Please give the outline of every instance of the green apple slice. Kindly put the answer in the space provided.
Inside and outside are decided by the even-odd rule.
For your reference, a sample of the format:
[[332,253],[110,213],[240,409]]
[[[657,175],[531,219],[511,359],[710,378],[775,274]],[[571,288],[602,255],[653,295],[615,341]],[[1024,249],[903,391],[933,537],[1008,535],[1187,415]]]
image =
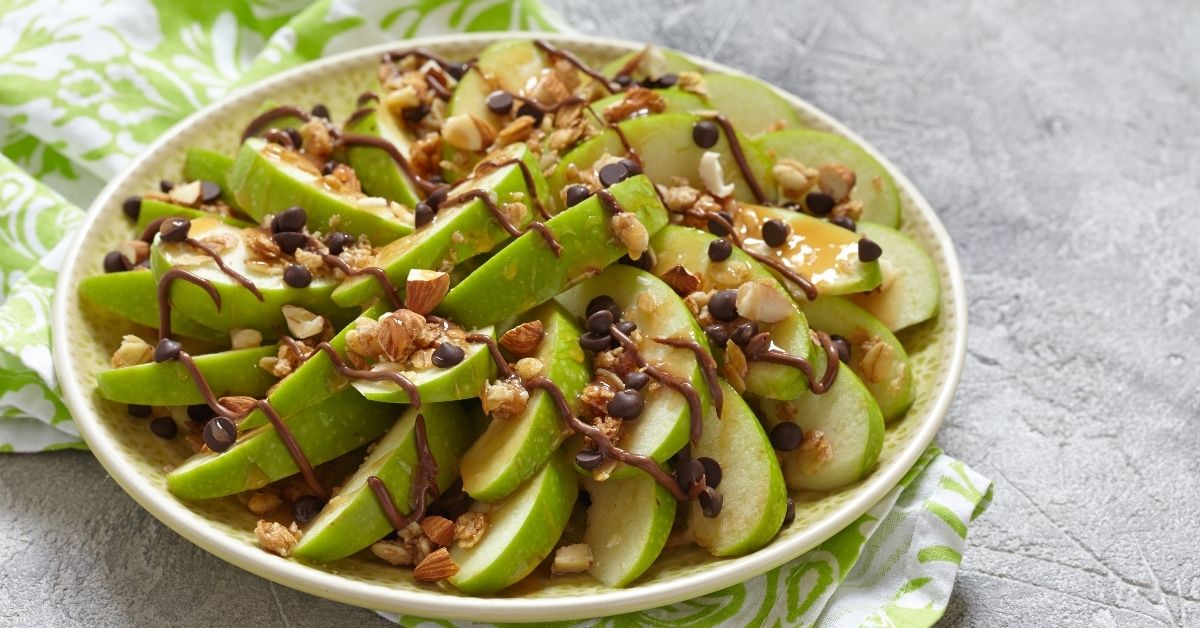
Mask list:
[[184,281],[173,281],[169,294],[172,307],[184,315],[214,329],[225,330],[240,328],[255,329],[267,335],[275,336],[277,329],[286,329],[287,323],[281,307],[288,304],[300,307],[329,318],[337,328],[358,314],[356,310],[337,307],[329,297],[338,282],[331,277],[316,277],[308,287],[293,288],[284,283],[282,274],[263,274],[251,270],[248,264],[246,247],[242,241],[242,230],[208,216],[191,221],[190,236],[196,239],[218,235],[236,237],[238,243],[220,253],[226,265],[250,279],[264,297],[260,301],[252,292],[223,273],[211,259],[185,243],[164,243],[157,238],[151,250],[151,268],[156,278],[161,277],[172,268],[183,268],[212,283],[222,300],[219,309],[203,288]]
[[551,63],[550,57],[529,40],[505,40],[490,45],[481,52],[472,69],[460,79],[448,104],[448,116],[467,114],[488,122],[496,129],[503,128],[504,120],[492,113],[487,106],[487,97],[496,90],[504,90],[517,95],[524,95],[527,88],[534,84]]
[[884,253],[879,262],[883,270],[883,284],[877,291],[862,295],[853,295],[851,299],[872,314],[892,331],[897,331],[933,318],[938,312],[940,301],[940,282],[938,270],[927,252],[911,238],[896,230],[876,224],[859,223],[859,232],[879,244]]
[[[624,71],[635,81],[641,81],[645,79],[657,79],[666,74],[671,73],[678,74],[685,71],[696,72],[701,71],[700,67],[692,61],[681,54],[671,50],[651,45],[649,50],[645,49],[630,52],[622,55],[605,64],[600,70],[601,74],[612,78]],[[633,57],[641,55],[639,59],[635,62]]]
[[[157,329],[159,322],[159,314],[156,293],[157,282],[151,270],[138,270],[90,276],[80,281],[78,288],[79,294],[86,302],[105,311],[143,326]],[[171,311],[172,332],[177,335],[204,341],[219,346],[229,346],[230,339],[227,333],[208,328],[177,312]]]
[[[102,371],[97,376],[97,386],[101,397],[115,402],[158,406],[173,406],[203,403],[204,399],[185,367],[178,361],[150,363]],[[219,352],[194,356],[195,364],[217,396],[243,396],[260,397],[279,380],[257,364],[261,358],[276,355],[276,345]]]
[[757,136],[771,129],[786,128],[799,128],[803,125],[794,107],[780,96],[774,89],[759,79],[725,74],[705,74],[704,79],[710,108],[719,111],[726,116],[737,130],[749,136]]
[[[496,368],[486,346],[481,344],[469,344],[460,363],[449,368],[434,367],[423,370],[405,370],[399,372],[416,386],[422,403],[466,399],[478,396],[487,381],[495,373]],[[391,403],[411,403],[408,393],[393,382],[357,380],[351,383],[364,397],[376,401]],[[470,332],[494,337],[494,328],[489,326],[470,330]]]
[[649,475],[638,474],[629,478],[619,479],[610,478],[600,483],[587,477],[583,483],[591,499],[583,542],[591,548],[593,559],[589,574],[609,587],[621,587],[633,581],[652,565],[666,544],[675,520],[676,499]]
[[[678,88],[652,90],[663,99],[665,107],[660,113],[689,113],[707,110],[712,108],[702,97]],[[587,118],[593,128],[602,130],[608,126],[603,117],[605,108],[626,98],[626,93],[619,92],[600,99],[588,105],[595,115],[587,114]],[[639,116],[650,115],[648,111],[643,110],[626,117],[630,118]]]
[[448,581],[462,591],[474,595],[494,593],[521,580],[553,551],[571,513],[578,491],[576,476],[562,451],[552,457],[541,470],[504,501],[491,505],[486,511],[488,526],[481,540],[470,548],[452,547],[449,552],[460,570]]
[[722,379],[725,400],[723,412],[718,417],[715,412],[707,414],[703,437],[692,453],[693,458],[710,457],[721,465],[723,478],[717,488],[723,498],[723,505],[718,515],[712,518],[705,517],[698,502],[691,502],[688,518],[689,533],[695,542],[716,556],[728,556],[749,553],[767,544],[780,529],[786,510],[787,497],[783,475],[772,451],[772,446],[758,419],[740,396]]
[[[463,490],[472,497],[483,502],[495,502],[509,495],[541,468],[562,442],[567,433],[554,401],[545,390],[531,391],[526,409],[516,416],[502,420],[493,420],[484,433],[462,457]],[[551,301],[537,308],[521,321],[541,320],[544,336],[534,356],[546,366],[544,376],[557,384],[573,407],[578,405],[578,397],[591,375],[583,350],[577,344],[582,331],[572,316]]]
[[836,381],[829,391],[821,395],[812,394],[793,401],[762,400],[760,408],[769,428],[783,421],[792,421],[804,429],[805,443],[796,449],[779,455],[788,487],[795,490],[827,491],[840,488],[864,478],[875,466],[883,444],[884,422],[879,408],[871,394],[849,367],[841,363]]
[[[734,226],[747,250],[773,259],[811,281],[820,295],[835,295],[872,290],[882,282],[879,261],[863,262],[858,258],[858,243],[860,235],[823,220],[787,209],[741,204],[734,216]],[[790,231],[786,242],[780,247],[769,247],[762,239],[761,232],[762,224],[771,219],[777,219],[788,225]],[[781,281],[797,300],[808,298],[800,288],[780,276]]]
[[[713,262],[707,255],[709,244],[718,238],[711,234],[684,226],[667,226],[651,239],[651,247],[655,252],[656,262],[652,272],[661,278],[677,266],[682,266],[689,272],[700,276],[702,282],[699,290],[706,292],[714,290],[736,289],[747,282],[756,280],[767,282],[786,296],[787,291],[765,268],[743,251],[735,247],[729,258],[720,262]],[[763,362],[750,362],[744,380],[747,391],[760,396],[779,399],[793,399],[805,393],[809,384],[806,377],[797,369],[788,366]],[[773,343],[788,354],[807,359],[812,345],[809,335],[809,327],[804,314],[797,309],[785,319],[771,324],[759,324],[760,331],[770,332]],[[714,349],[714,356],[723,352]]]
[[[259,488],[269,483],[299,473],[299,468],[273,425],[265,425],[254,430],[241,434],[235,444],[223,453],[203,452],[195,455],[169,473],[166,486],[176,496],[185,499],[202,499],[219,497]],[[384,433],[396,420],[396,407],[367,400],[353,390],[348,389],[331,396],[319,403],[283,420],[310,463],[314,466],[333,459],[366,444]]]
[[[347,164],[354,170],[360,181],[364,192],[370,195],[385,198],[412,208],[422,199],[417,191],[417,186],[385,150],[373,147],[352,145],[345,149]],[[377,103],[374,111],[361,117],[345,128],[347,133],[375,136],[390,142],[407,159],[412,139],[409,133],[398,125],[394,115],[381,103]]]
[[278,213],[292,206],[302,206],[308,214],[308,228],[313,231],[343,231],[355,236],[366,235],[374,245],[382,245],[412,231],[413,217],[410,209],[383,198],[359,196],[331,188],[317,169],[303,155],[257,138],[251,138],[244,142],[229,176],[229,184],[239,204],[250,216],[261,222],[266,216]]
[[171,217],[178,217],[193,220],[208,217],[214,218],[232,226],[240,228],[250,228],[256,225],[238,219],[187,207],[150,199],[142,199],[139,213],[134,232],[140,233],[146,229],[149,224],[159,219]]
[[[693,142],[693,126],[702,119],[689,114],[663,114],[626,120],[616,125],[630,146],[640,157],[645,173],[654,183],[668,185],[676,177],[686,179],[690,185],[699,189],[706,189],[700,178],[700,164],[702,156],[709,151],[718,153],[725,183],[734,185],[734,199],[750,202],[757,200],[739,166],[723,132],[715,145],[709,148],[702,148]],[[551,189],[558,190],[569,184],[567,173],[571,167],[582,170],[589,167],[606,155],[622,156],[628,151],[617,131],[610,129],[574,148],[564,156],[549,180]],[[770,161],[752,141],[739,134],[738,138],[750,170],[764,192],[769,194],[774,185]]]
[[459,458],[476,433],[461,403],[428,403],[419,409],[410,408],[380,440],[356,472],[343,482],[341,491],[334,496],[307,528],[295,550],[295,555],[317,562],[327,562],[345,557],[362,550],[389,533],[393,529],[367,480],[371,476],[378,477],[387,488],[399,511],[406,515],[411,512],[410,499],[413,476],[418,464],[415,428],[417,414],[424,416],[427,442],[438,466],[437,484],[440,492],[445,490],[458,478]]
[[[546,225],[564,247],[561,256],[557,258],[540,233],[529,231],[498,252],[449,292],[439,307],[448,317],[467,327],[476,327],[504,320],[544,302],[617,260],[628,251],[612,231],[611,214],[598,197],[593,196],[547,220]],[[651,182],[644,176],[638,175],[612,186],[609,191],[623,210],[634,214],[651,235],[666,224],[666,212]]]
[[221,199],[232,208],[242,211],[228,185],[228,176],[235,159],[222,153],[201,148],[190,148],[186,154],[184,166],[184,177],[191,181],[200,180],[206,180],[217,184],[221,190]]
[[863,149],[848,139],[829,133],[805,129],[788,129],[763,135],[758,140],[758,146],[775,159],[792,159],[812,168],[817,168],[830,164],[842,164],[855,173],[856,181],[849,198],[863,202],[862,220],[894,227],[900,225],[900,199],[893,179],[879,162]]
[[903,346],[887,327],[864,310],[844,297],[820,297],[814,301],[798,302],[813,327],[845,338],[852,347],[849,365],[859,377],[875,399],[885,420],[889,421],[903,415],[915,400],[915,389],[911,364]]
[[[385,270],[394,283],[401,286],[411,269],[448,269],[459,263],[492,250],[510,239],[511,235],[500,226],[482,199],[475,199],[465,203],[443,206],[430,223],[384,246],[377,252],[375,264]],[[527,207],[524,216],[512,222],[521,229],[535,218],[537,213],[532,198],[548,201],[549,193],[535,155],[524,143],[517,143],[489,155],[488,162],[503,163],[516,158],[522,161],[534,182],[533,190],[529,189],[521,166],[514,164],[495,169],[486,169],[455,186],[448,194],[448,200],[472,190],[482,190],[491,194],[499,206],[520,200]],[[345,306],[360,304],[379,294],[378,284],[374,278],[365,275],[349,278],[334,291],[332,298],[339,304]]]
[[[707,350],[707,340],[687,307],[671,288],[652,274],[624,265],[613,265],[599,275],[560,295],[557,299],[571,313],[581,318],[585,317],[587,304],[597,296],[608,295],[621,307],[625,319],[634,322],[640,332],[639,352],[647,362],[691,384],[700,396],[702,412],[706,414],[711,403],[711,395],[698,360],[690,350],[654,343],[653,338],[680,338],[695,341]],[[662,464],[687,444],[691,417],[688,404],[682,393],[666,386],[661,386],[645,394],[645,407],[636,420],[626,422],[618,444],[627,451],[648,456]],[[642,472],[621,464],[612,473],[612,477],[628,477]]]

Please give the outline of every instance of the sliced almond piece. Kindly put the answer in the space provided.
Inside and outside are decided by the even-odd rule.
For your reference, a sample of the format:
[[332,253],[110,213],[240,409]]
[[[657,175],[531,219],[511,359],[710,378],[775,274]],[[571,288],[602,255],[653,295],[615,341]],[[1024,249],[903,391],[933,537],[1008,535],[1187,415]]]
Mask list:
[[411,269],[407,277],[406,290],[406,304],[409,309],[421,315],[426,315],[433,311],[449,291],[449,275],[444,272],[420,269]]
[[818,186],[822,191],[831,196],[838,202],[845,201],[856,182],[856,177],[854,172],[842,164],[826,164],[818,168]]
[[664,273],[662,277],[663,281],[669,285],[676,293],[682,296],[686,296],[698,291],[702,282],[701,277],[697,274],[691,273],[683,265],[676,265]]
[[458,573],[459,568],[450,555],[447,549],[442,547],[427,555],[413,570],[413,577],[419,580],[433,582],[444,580]]
[[499,339],[499,344],[516,356],[528,356],[536,351],[544,336],[544,329],[541,320],[531,320],[505,332]]
[[193,181],[188,183],[176,185],[172,188],[168,194],[171,201],[176,204],[192,207],[198,206],[202,199],[202,185],[200,181]]
[[421,520],[420,525],[424,533],[432,542],[441,547],[447,546],[454,540],[455,534],[455,523],[448,519],[438,516],[428,516]]
[[774,323],[784,320],[794,313],[794,307],[788,297],[783,294],[767,280],[760,279],[744,283],[737,290],[736,302],[737,312],[743,316],[752,320],[765,323]]

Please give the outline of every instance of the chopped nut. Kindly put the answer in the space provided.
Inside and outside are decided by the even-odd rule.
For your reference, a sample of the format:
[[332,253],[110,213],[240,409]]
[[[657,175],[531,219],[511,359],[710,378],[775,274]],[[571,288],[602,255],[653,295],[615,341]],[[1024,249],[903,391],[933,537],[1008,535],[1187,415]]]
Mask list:
[[701,287],[702,281],[700,275],[689,272],[683,265],[676,265],[665,272],[661,278],[666,283],[678,294],[682,296],[689,295],[695,292]]
[[519,359],[514,366],[515,373],[525,381],[531,380],[543,374],[545,370],[545,365],[541,360],[531,357]]
[[582,543],[578,543],[557,548],[552,566],[552,574],[560,575],[583,572],[593,565],[593,555],[589,545]]
[[466,549],[475,546],[481,539],[488,526],[488,521],[485,513],[476,511],[468,511],[459,516],[455,523],[454,538],[460,548]]
[[412,565],[417,562],[412,550],[401,543],[389,540],[384,540],[375,543],[370,546],[371,552],[378,557],[391,565],[398,566]]
[[427,516],[420,521],[420,525],[425,535],[436,545],[442,547],[448,546],[455,539],[455,523],[443,517],[437,516]]
[[707,292],[697,292],[691,293],[684,297],[684,302],[692,313],[699,318],[702,311],[704,311],[711,297],[711,293]]
[[405,297],[408,309],[420,315],[425,315],[433,311],[448,292],[450,279],[448,273],[436,271],[419,269],[413,269],[408,272]]
[[595,379],[597,383],[604,384],[616,391],[625,389],[625,385],[620,376],[613,372],[602,368],[597,368],[595,372]]
[[333,142],[329,128],[325,121],[316,117],[313,117],[300,126],[298,130],[301,136],[305,153],[323,161],[333,152]]
[[669,186],[658,186],[668,209],[673,212],[683,212],[692,208],[701,197],[701,191],[685,183],[683,185]]
[[123,336],[121,344],[111,357],[112,367],[119,368],[149,363],[153,360],[154,348],[139,337],[131,334]]
[[552,151],[556,152],[561,151],[573,145],[579,140],[585,138],[592,128],[583,117],[575,119],[570,125],[553,130],[546,140],[546,144]]
[[724,364],[722,370],[729,383],[739,392],[746,390],[745,377],[748,372],[748,365],[745,355],[736,343],[731,342],[727,344]]
[[[394,361],[402,361],[416,349],[415,340],[425,329],[426,320],[423,316],[411,310],[403,309],[394,312],[385,314],[379,318],[378,341],[383,350],[383,355]],[[379,355],[369,357],[379,358]]]
[[410,163],[416,173],[425,176],[437,173],[442,154],[442,138],[440,134],[433,133],[416,140],[410,147]]
[[689,71],[683,71],[678,74],[678,87],[683,91],[695,94],[701,96],[708,96],[708,92],[705,80],[700,73]]
[[543,323],[539,320],[531,320],[515,327],[504,333],[499,340],[499,344],[516,356],[527,356],[536,351],[544,336],[544,330]]
[[586,385],[580,395],[580,401],[583,405],[586,412],[593,416],[599,416],[606,413],[609,401],[613,398],[615,393],[613,388],[598,382],[593,382]]
[[891,374],[895,356],[895,352],[891,345],[876,336],[872,336],[861,344],[861,358],[860,365],[863,376],[869,383],[880,383],[886,381]]
[[797,451],[803,454],[800,458],[801,468],[805,473],[816,473],[833,458],[832,443],[820,430],[809,430],[804,433],[804,438],[801,445]]
[[772,167],[772,172],[784,196],[792,200],[800,200],[811,188],[819,172],[797,161],[785,158],[780,160]]
[[831,212],[831,217],[845,217],[857,221],[861,218],[864,208],[863,202],[859,200],[848,199],[835,206]]
[[653,45],[647,45],[639,55],[635,67],[647,76],[655,79],[660,77],[668,71],[668,62],[665,55],[660,48]]
[[255,530],[255,534],[261,548],[266,551],[274,553],[285,558],[290,556],[299,539],[298,528],[294,531],[276,522],[271,522],[264,520],[258,520]]
[[219,398],[220,404],[226,407],[237,416],[244,416],[250,413],[257,405],[257,401],[253,397],[245,396],[228,396]]
[[282,311],[287,323],[288,330],[297,338],[303,339],[312,337],[321,333],[326,323],[325,319],[303,308],[289,304],[282,306]]
[[795,313],[796,309],[789,298],[776,288],[774,280],[764,279],[759,279],[742,284],[737,290],[736,303],[737,312],[748,319],[765,323],[774,323],[784,320]]
[[414,86],[410,85],[405,85],[387,93],[383,98],[383,105],[390,111],[394,113],[399,113],[404,110],[419,107],[421,103],[421,98]]
[[142,263],[149,257],[150,247],[146,242],[139,240],[132,240],[119,243],[115,249],[134,265]]
[[529,395],[521,380],[517,378],[509,378],[489,383],[486,387],[482,400],[483,411],[494,418],[502,420],[512,418],[524,410],[528,402]]
[[639,294],[637,300],[637,306],[640,311],[647,315],[652,315],[662,305],[663,301],[659,296],[652,292],[644,291]]
[[231,345],[233,349],[243,349],[261,346],[263,338],[262,333],[254,329],[230,329]]
[[491,145],[496,136],[496,132],[490,123],[469,114],[460,114],[449,117],[442,125],[442,137],[447,143],[456,148],[471,151],[480,151]]
[[818,187],[839,202],[847,199],[856,181],[856,177],[854,172],[842,164],[825,164],[818,169]]
[[727,197],[733,194],[735,185],[725,183],[723,168],[720,162],[720,154],[713,151],[707,151],[702,155],[699,165],[699,176],[706,189],[714,196],[720,198]]
[[242,233],[243,242],[251,259],[269,262],[281,258],[283,253],[267,232],[262,229],[244,229]]
[[662,97],[656,92],[640,86],[633,86],[625,92],[624,98],[605,107],[603,111],[604,118],[610,123],[619,122],[635,115],[641,115],[649,113],[661,113],[665,108],[666,104]]
[[595,425],[608,439],[614,443],[618,442],[624,427],[624,421],[615,417],[606,415],[598,418],[595,422]]
[[504,146],[517,142],[526,140],[532,133],[535,127],[534,118],[530,116],[523,116],[518,117],[500,130],[497,136],[497,144]]
[[629,212],[622,212],[613,216],[610,220],[611,227],[626,249],[631,259],[638,260],[649,247],[649,235],[647,230],[634,214]]
[[192,207],[198,206],[202,199],[202,183],[198,180],[187,183],[176,185],[171,189],[168,195],[172,203],[185,206]]
[[271,493],[259,492],[255,492],[250,498],[247,505],[249,509],[253,514],[261,516],[265,515],[279,508],[282,503],[281,498]]
[[445,548],[440,548],[427,555],[413,570],[412,576],[418,580],[433,582],[444,580],[456,574],[460,569]]

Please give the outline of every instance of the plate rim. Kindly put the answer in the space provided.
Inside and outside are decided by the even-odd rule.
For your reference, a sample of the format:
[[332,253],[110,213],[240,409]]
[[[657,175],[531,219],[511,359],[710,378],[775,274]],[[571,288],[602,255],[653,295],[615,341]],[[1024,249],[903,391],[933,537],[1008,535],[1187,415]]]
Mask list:
[[[150,514],[189,541],[229,563],[271,581],[324,598],[373,610],[403,613],[429,618],[500,622],[571,620],[596,617],[596,608],[603,607],[605,616],[644,610],[698,597],[739,583],[766,572],[803,554],[856,520],[893,490],[930,444],[943,423],[958,388],[965,360],[968,319],[964,279],[954,244],[939,217],[909,178],[868,142],[819,107],[764,80],[783,99],[861,147],[881,163],[927,221],[945,259],[954,310],[953,344],[945,384],[938,390],[928,418],[888,467],[877,470],[859,491],[832,514],[786,541],[774,542],[746,556],[721,560],[709,569],[670,580],[587,595],[552,598],[483,597],[397,589],[357,581],[270,554],[222,534],[176,500],[163,497],[131,467],[101,429],[98,417],[87,409],[85,388],[74,378],[75,360],[66,336],[69,298],[62,296],[75,289],[71,282],[81,246],[118,187],[176,135],[235,101],[325,68],[403,47],[478,44],[506,39],[539,38],[568,45],[575,43],[633,50],[646,46],[645,42],[574,34],[519,31],[437,35],[374,45],[315,60],[242,87],[186,117],[160,136],[108,182],[92,203],[65,253],[56,284],[51,324],[55,370],[64,398],[79,431],[98,461],[123,490]],[[706,70],[759,78],[717,62],[682,53]]]

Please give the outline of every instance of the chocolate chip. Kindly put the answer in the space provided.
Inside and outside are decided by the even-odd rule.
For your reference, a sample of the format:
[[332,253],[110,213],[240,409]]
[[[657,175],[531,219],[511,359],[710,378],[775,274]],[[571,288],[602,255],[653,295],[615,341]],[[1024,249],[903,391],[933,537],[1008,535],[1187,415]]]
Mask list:
[[729,338],[729,333],[725,326],[719,323],[715,323],[705,327],[704,331],[711,342],[721,348],[726,348]]
[[748,321],[737,326],[730,335],[730,339],[738,345],[744,347],[758,334],[758,327],[756,323],[752,321]]
[[272,239],[280,248],[285,254],[290,255],[294,254],[296,250],[302,246],[307,242],[307,238],[303,233],[293,232],[281,232],[273,235]]
[[150,423],[150,430],[157,436],[164,439],[172,439],[178,434],[178,426],[172,418],[168,417],[160,417],[153,419]]
[[141,418],[145,418],[151,415],[152,409],[149,405],[135,404],[129,404],[127,409],[129,414],[134,417]]
[[128,259],[118,251],[111,251],[104,256],[103,263],[103,269],[105,273],[111,273],[127,271],[132,269],[132,265]]
[[425,179],[430,183],[440,185],[445,183],[445,180],[441,174],[431,174]]
[[164,338],[157,343],[154,352],[154,362],[159,363],[174,360],[178,358],[182,350],[182,345],[178,342],[169,338]]
[[313,279],[312,273],[304,266],[297,264],[293,264],[286,267],[283,276],[284,282],[289,286],[296,288],[304,288],[310,285]]
[[418,123],[427,116],[430,110],[428,106],[424,104],[419,105],[402,109],[402,115],[407,122],[414,124]]
[[[719,221],[709,217],[707,224],[708,231],[716,236],[721,237],[728,235],[728,229]],[[732,213],[721,211],[716,213],[728,223],[732,225],[733,221]]]
[[644,407],[644,400],[641,395],[637,390],[629,388],[616,392],[607,405],[607,413],[611,416],[623,419],[633,419],[640,415]]
[[273,233],[287,232],[301,232],[305,227],[307,220],[307,216],[306,212],[302,207],[296,206],[292,206],[275,215],[271,223],[271,228]]
[[303,144],[303,138],[297,129],[293,128],[289,128],[284,131],[293,145],[291,146],[296,149],[300,149]]
[[702,120],[695,123],[693,127],[692,136],[693,142],[698,146],[705,149],[710,148],[718,142],[720,137],[720,131],[717,124],[711,120]]
[[545,115],[546,114],[530,103],[524,103],[518,108],[516,113],[517,117],[524,116],[528,116],[534,118],[534,125],[540,125]]
[[642,165],[635,160],[627,158],[623,158],[618,162],[625,166],[628,176],[635,176],[643,173]]
[[174,187],[174,183],[168,180],[160,180],[159,184],[159,188],[161,192],[165,194],[170,192]]
[[205,424],[203,431],[203,440],[206,446],[211,450],[218,453],[226,451],[237,441],[237,429],[232,420],[222,416],[216,416]]
[[802,429],[795,423],[785,421],[774,426],[770,431],[769,438],[773,448],[779,451],[791,451],[799,447],[803,441],[804,437]]
[[312,116],[326,120],[331,120],[331,115],[329,109],[324,104],[318,103],[312,107],[311,112]]
[[441,204],[447,199],[450,188],[448,185],[444,185],[438,188],[427,197],[424,202],[430,206],[435,212],[439,209]]
[[773,248],[777,248],[785,244],[790,233],[790,228],[787,224],[780,220],[774,219],[769,219],[762,226],[761,232],[763,241],[769,246]]
[[307,523],[317,516],[324,506],[324,502],[315,496],[309,495],[304,495],[295,500],[292,506],[293,519],[298,523]]
[[613,298],[607,295],[600,295],[590,300],[586,307],[585,312],[588,317],[600,310],[607,310],[611,312],[614,320],[619,320],[622,315],[622,311],[620,307]]
[[704,473],[704,468],[702,463],[697,460],[689,458],[686,458],[681,460],[674,470],[675,479],[684,492],[688,491]]
[[604,464],[606,459],[602,452],[597,449],[589,449],[580,449],[575,457],[575,462],[580,468],[590,471],[597,469]]
[[513,96],[507,92],[500,89],[489,94],[486,101],[488,109],[494,114],[500,116],[508,115],[512,110],[514,102]]
[[204,422],[215,416],[215,412],[206,404],[203,403],[199,404],[189,405],[187,408],[187,414],[190,420],[196,422]]
[[140,215],[141,203],[141,196],[130,196],[123,201],[122,208],[123,213],[131,220],[136,221]]
[[462,78],[469,69],[470,66],[466,63],[454,63],[443,66],[443,68],[449,75],[457,80]]
[[637,329],[637,325],[633,321],[625,320],[626,321],[621,321],[616,324],[616,329],[627,336]]
[[707,253],[711,261],[720,262],[727,260],[732,254],[733,246],[728,240],[721,238],[710,242]]
[[653,268],[655,258],[652,250],[646,250],[637,260],[633,260],[628,254],[624,255],[619,259],[619,263],[649,272]]
[[572,207],[589,198],[591,194],[587,186],[580,184],[573,184],[566,189],[566,201],[567,207]]
[[414,222],[416,227],[418,228],[430,223],[435,218],[435,213],[432,207],[427,202],[418,202],[414,209]]
[[883,253],[882,249],[879,244],[863,236],[858,243],[858,255],[861,262],[873,262],[879,259]]
[[721,466],[715,459],[708,457],[701,457],[696,459],[701,463],[704,468],[706,481],[706,485],[710,488],[717,488],[721,482],[723,476],[723,472]]
[[722,494],[709,488],[699,494],[698,501],[701,507],[702,514],[707,518],[714,518],[718,516],[722,510],[723,500]]
[[783,526],[789,525],[794,521],[795,515],[795,504],[792,497],[788,497],[787,502],[784,519],[783,520]]
[[851,345],[844,337],[837,335],[830,335],[831,341],[837,352],[840,361],[848,365],[851,358]]
[[333,173],[336,168],[340,163],[339,161],[332,159],[327,159],[323,166],[321,170],[323,175],[329,175]]
[[817,216],[824,216],[829,214],[833,209],[836,204],[836,200],[830,195],[820,192],[811,192],[805,196],[805,203],[810,213]]
[[587,330],[599,334],[605,334],[609,333],[609,329],[612,324],[614,319],[611,311],[602,309],[595,312],[587,318],[585,326]]
[[673,86],[678,82],[678,75],[673,73],[669,73],[661,76],[655,81],[657,87],[666,88]]
[[187,239],[190,229],[191,223],[188,219],[176,217],[166,218],[160,225],[159,232],[161,240],[165,242],[181,242]]
[[736,291],[731,289],[726,289],[715,292],[709,300],[708,306],[710,314],[717,320],[725,322],[731,321],[737,318],[738,314],[736,306]]
[[624,164],[620,162],[613,162],[602,167],[598,173],[600,183],[606,188],[621,182],[628,178],[629,174],[628,170]]
[[579,338],[579,344],[583,349],[594,352],[599,352],[607,350],[612,346],[613,338],[608,334],[600,334],[593,332],[586,332]]
[[852,232],[856,232],[856,224],[854,220],[846,216],[834,216],[828,219],[830,223],[848,230]]
[[432,358],[432,363],[439,368],[448,368],[456,365],[462,362],[465,356],[464,349],[450,342],[442,342],[433,353]]
[[348,246],[352,246],[355,242],[355,238],[344,232],[332,232],[326,237],[325,242],[330,254],[336,255],[340,255]]
[[220,186],[213,181],[201,180],[201,193],[202,203],[209,204],[216,202],[220,198],[221,190]]
[[644,372],[639,370],[629,372],[623,377],[623,381],[626,387],[637,390],[642,389],[650,381],[650,376]]
[[622,88],[626,88],[633,84],[633,78],[628,74],[624,73],[620,73],[613,78],[613,82]]

